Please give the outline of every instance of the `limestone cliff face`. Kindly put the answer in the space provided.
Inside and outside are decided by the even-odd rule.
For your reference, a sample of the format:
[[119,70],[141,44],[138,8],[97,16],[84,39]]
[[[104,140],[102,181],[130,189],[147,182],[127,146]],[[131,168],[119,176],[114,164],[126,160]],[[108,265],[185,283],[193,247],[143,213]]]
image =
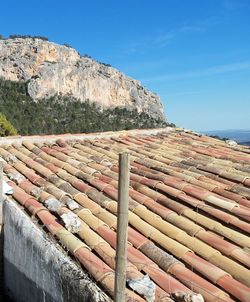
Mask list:
[[81,57],[77,51],[72,48],[41,40],[28,38],[24,39],[20,38],[12,39],[0,40],[0,77],[14,81],[29,81],[28,86],[28,92],[31,97],[36,100],[53,96],[57,94],[67,95],[71,95],[83,102],[87,99],[91,101],[96,102],[103,107],[110,107],[123,106],[137,108],[139,112],[145,111],[151,116],[164,119],[163,107],[159,97],[155,94],[142,87],[139,82],[131,78],[127,77],[116,69],[97,62],[90,58],[86,57]]

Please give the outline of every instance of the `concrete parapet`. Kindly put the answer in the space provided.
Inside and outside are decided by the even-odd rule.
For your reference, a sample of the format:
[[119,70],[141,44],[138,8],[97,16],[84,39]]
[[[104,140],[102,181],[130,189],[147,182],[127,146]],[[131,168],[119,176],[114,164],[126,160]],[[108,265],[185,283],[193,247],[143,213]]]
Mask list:
[[3,242],[4,244],[3,235],[3,226],[2,207],[2,203],[3,203],[1,199],[0,200],[0,301],[3,301],[4,293],[4,280],[3,263]]
[[6,291],[9,297],[15,301],[23,302],[44,301],[48,302],[53,301],[68,302],[73,301],[106,302],[111,301],[105,294],[82,269],[78,264],[72,260],[56,241],[44,232],[40,226],[21,210],[19,205],[9,197],[4,203],[5,222],[4,233],[4,275]]

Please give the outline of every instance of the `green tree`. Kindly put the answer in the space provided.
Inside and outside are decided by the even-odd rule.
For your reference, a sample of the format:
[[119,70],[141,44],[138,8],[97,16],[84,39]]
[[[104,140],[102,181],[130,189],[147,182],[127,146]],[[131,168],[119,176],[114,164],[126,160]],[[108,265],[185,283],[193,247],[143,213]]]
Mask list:
[[70,95],[66,96],[57,95],[47,99],[43,99],[36,102],[28,95],[27,82],[14,82],[5,80],[0,78],[0,110],[17,130],[19,134],[23,135],[40,134],[80,133],[96,132],[101,131],[114,131],[127,129],[144,128],[152,128],[168,126],[169,124],[162,120],[153,118],[143,111],[139,113],[136,109],[120,107],[110,108],[105,109],[100,107],[95,103],[88,101],[82,102]]
[[17,135],[17,131],[13,126],[6,118],[4,114],[0,113],[0,135],[1,137],[6,136]]

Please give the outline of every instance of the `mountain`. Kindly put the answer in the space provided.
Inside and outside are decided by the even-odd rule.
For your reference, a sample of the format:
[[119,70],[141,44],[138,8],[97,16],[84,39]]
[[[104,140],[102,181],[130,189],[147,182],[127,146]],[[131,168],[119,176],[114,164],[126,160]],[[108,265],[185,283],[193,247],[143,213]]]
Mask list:
[[139,113],[143,112],[156,119],[165,120],[162,103],[159,97],[142,86],[138,81],[128,77],[116,69],[107,64],[97,62],[87,55],[82,56],[74,49],[69,46],[56,44],[45,39],[28,37],[12,37],[12,38],[0,40],[0,78],[12,81],[21,81],[27,83],[27,93],[33,100],[38,101],[42,99],[47,99],[56,95],[71,96],[83,103],[87,101],[96,103],[102,108],[107,108],[122,107],[136,109]]

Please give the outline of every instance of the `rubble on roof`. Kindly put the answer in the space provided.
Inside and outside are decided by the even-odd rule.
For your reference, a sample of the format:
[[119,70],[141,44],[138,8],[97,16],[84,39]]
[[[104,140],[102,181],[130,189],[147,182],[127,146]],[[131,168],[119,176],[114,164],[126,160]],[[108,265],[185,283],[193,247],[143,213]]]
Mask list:
[[3,194],[10,195],[13,193],[13,188],[8,185],[6,181],[3,181]]

